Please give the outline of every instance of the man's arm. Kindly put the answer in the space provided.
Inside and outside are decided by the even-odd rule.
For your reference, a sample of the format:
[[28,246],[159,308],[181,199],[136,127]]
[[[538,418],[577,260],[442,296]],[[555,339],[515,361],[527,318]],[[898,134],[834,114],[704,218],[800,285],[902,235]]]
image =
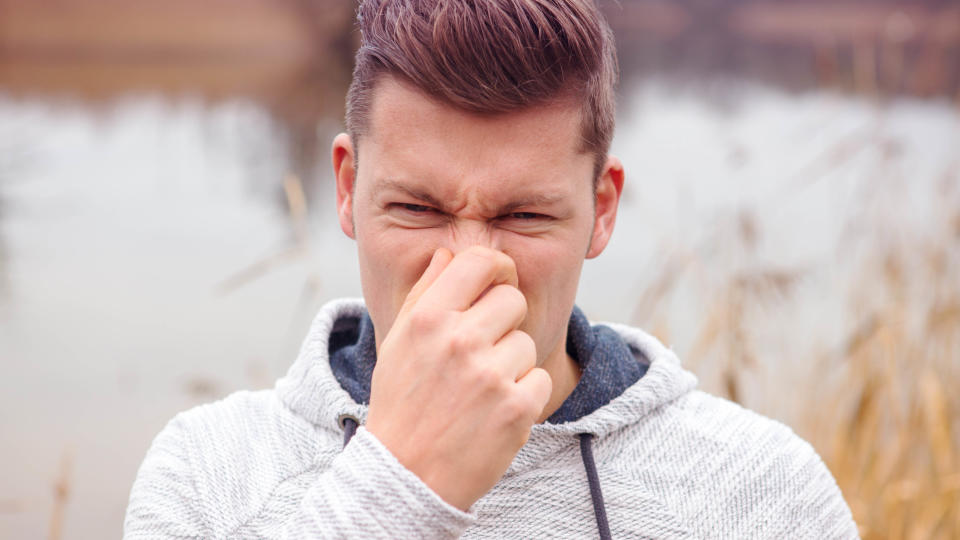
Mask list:
[[[474,521],[474,517],[446,503],[400,463],[365,428],[360,428],[348,445],[310,487],[292,514],[284,519],[278,538],[457,538]],[[196,481],[211,481],[198,478],[189,458],[194,443],[181,417],[177,417],[158,435],[140,469],[132,490],[124,527],[124,539],[240,537],[249,536],[256,531],[245,531],[242,519],[249,508],[229,508],[231,500],[204,500],[196,486]]]
[[154,440],[139,470],[132,488],[124,524],[124,539],[155,538],[194,538],[211,536],[202,513],[202,505],[194,482],[195,478],[189,460],[189,448],[181,416],[176,416]]
[[459,538],[465,529],[475,521],[475,517],[456,508],[443,500],[415,475],[398,462],[394,456],[362,426],[344,450],[334,461],[332,465],[311,488],[302,500],[294,517],[285,523],[282,538]]
[[[413,289],[382,344],[374,374],[367,424],[306,493],[295,515],[283,520],[289,537],[313,536],[420,537],[456,537],[473,519],[465,511],[500,479],[542,412],[552,390],[549,375],[536,366],[536,348],[530,336],[517,329],[526,315],[526,301],[518,289],[515,263],[503,253],[483,248],[471,248],[455,256],[446,249],[439,250]],[[189,461],[187,432],[176,419],[157,438],[141,468],[131,496],[125,528],[126,538],[150,536],[187,537],[219,535],[221,531],[209,531]]]

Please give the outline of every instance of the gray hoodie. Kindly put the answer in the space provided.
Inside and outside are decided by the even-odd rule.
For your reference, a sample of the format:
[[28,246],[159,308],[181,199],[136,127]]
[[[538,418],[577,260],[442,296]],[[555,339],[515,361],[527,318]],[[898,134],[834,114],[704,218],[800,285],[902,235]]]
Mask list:
[[[530,437],[499,482],[466,513],[444,502],[361,426],[344,448],[343,418],[365,419],[367,406],[354,400],[336,379],[329,364],[330,336],[336,325],[365,316],[363,304],[359,300],[338,300],[323,307],[317,316],[296,362],[272,390],[240,393],[177,415],[154,440],[133,485],[125,523],[124,538],[204,537],[209,538],[597,538],[601,512],[613,538],[857,538],[857,530],[836,483],[813,449],[786,427],[722,399],[695,390],[696,377],[681,368],[675,355],[652,337],[636,329],[610,324],[639,359],[650,362],[646,374],[607,404],[573,421],[533,425]],[[581,434],[592,434],[592,446],[585,453]],[[592,487],[603,488],[599,510]]]

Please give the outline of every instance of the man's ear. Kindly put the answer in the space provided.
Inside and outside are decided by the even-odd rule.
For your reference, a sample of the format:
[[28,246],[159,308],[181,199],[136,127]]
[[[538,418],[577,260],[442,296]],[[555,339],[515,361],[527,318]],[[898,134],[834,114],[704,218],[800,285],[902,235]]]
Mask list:
[[337,211],[341,228],[348,237],[355,239],[353,212],[353,199],[356,180],[356,172],[354,167],[355,159],[355,148],[349,134],[341,133],[334,138],[332,146],[332,162],[336,183],[336,197]]
[[614,229],[618,206],[624,182],[624,169],[619,159],[609,155],[598,179],[595,191],[595,220],[590,244],[586,258],[593,258],[602,253],[609,241]]

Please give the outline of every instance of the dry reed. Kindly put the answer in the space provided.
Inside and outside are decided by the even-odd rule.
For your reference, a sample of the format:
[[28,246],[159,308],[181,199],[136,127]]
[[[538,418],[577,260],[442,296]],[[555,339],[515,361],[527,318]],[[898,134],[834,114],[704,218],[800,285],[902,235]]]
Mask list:
[[[837,270],[770,268],[752,258],[764,229],[747,213],[734,214],[706,239],[710,249],[670,255],[638,302],[633,320],[669,343],[672,334],[681,336],[676,348],[706,389],[786,422],[815,447],[835,477],[864,539],[960,539],[960,366],[960,160],[949,163],[935,188],[937,192],[923,218],[923,233],[906,229],[901,237],[880,232],[893,230],[889,209],[900,202],[894,194],[910,181],[897,161],[898,142],[880,137],[874,125],[832,146],[784,186],[784,198],[819,181],[857,155],[879,155],[846,230],[838,231]],[[785,326],[766,317],[786,310],[788,305],[817,308],[815,320],[800,325],[788,318]],[[682,289],[691,290],[701,306],[687,307],[681,320],[669,319]],[[806,368],[807,377],[796,376]]]
[[[835,476],[859,524],[863,538],[960,538],[960,448],[957,421],[960,417],[960,396],[953,390],[960,387],[960,284],[956,266],[945,272],[942,248],[927,246],[927,254],[917,250],[889,254],[880,279],[888,300],[848,341],[844,349],[825,357],[829,363],[846,367],[842,378],[813,395],[822,404],[810,413],[805,426],[799,426],[819,451]],[[918,317],[916,286],[908,280],[923,280],[933,303]],[[912,275],[901,270],[907,257],[924,259],[926,268]]]
[[69,449],[64,451],[61,460],[60,470],[56,481],[53,486],[53,505],[50,518],[48,539],[52,540],[59,540],[62,536],[66,507],[70,497],[72,482],[71,482],[73,462],[72,453]]
[[[960,539],[960,392],[960,289],[960,209],[956,209],[950,229],[934,242],[875,250],[863,263],[849,291],[851,312],[865,309],[864,298],[880,299],[849,332],[841,346],[820,350],[809,381],[785,381],[776,364],[766,365],[760,356],[751,308],[796,295],[793,287],[802,274],[764,269],[735,272],[720,285],[702,317],[685,359],[710,389],[767,414],[778,416],[778,401],[794,401],[789,423],[819,451],[847,500],[864,539]],[[663,277],[653,279],[641,311],[648,316],[676,279]],[[822,328],[804,328],[804,337],[815,351]],[[756,387],[777,388],[778,395],[757,399]],[[670,333],[662,322],[652,322],[658,334]],[[666,264],[664,271],[674,273],[677,269]]]

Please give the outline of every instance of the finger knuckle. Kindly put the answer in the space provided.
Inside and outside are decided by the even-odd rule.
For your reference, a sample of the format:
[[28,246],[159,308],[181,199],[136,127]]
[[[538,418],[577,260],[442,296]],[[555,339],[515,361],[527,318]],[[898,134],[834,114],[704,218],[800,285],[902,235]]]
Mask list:
[[552,379],[547,371],[542,368],[534,367],[528,375],[534,378],[534,384],[533,393],[530,398],[543,405],[549,397],[553,387]]
[[433,331],[440,326],[440,318],[439,314],[431,310],[423,309],[415,309],[408,314],[408,323],[415,332],[421,333],[425,333]]
[[477,245],[472,245],[463,251],[465,254],[478,256],[483,257],[488,257],[495,251],[485,246]]
[[510,300],[522,313],[526,314],[528,307],[526,298],[518,288],[507,285],[500,285],[504,287]]
[[515,261],[504,252],[483,246],[476,245],[468,248],[461,253],[462,256],[473,257],[481,260],[483,264],[489,265],[493,267],[507,267],[512,273],[516,273],[516,268]]
[[449,343],[451,351],[455,354],[469,354],[479,349],[481,345],[480,338],[477,332],[470,329],[461,327],[455,330],[449,337]]
[[513,258],[502,252],[497,251],[492,253],[496,263],[505,267],[509,269],[511,273],[516,273],[516,264]]
[[481,366],[475,372],[474,376],[476,386],[481,389],[487,391],[493,391],[497,390],[502,386],[502,382],[500,374],[490,367],[486,366]]
[[458,255],[460,257],[465,257],[475,259],[477,259],[480,264],[489,264],[493,261],[495,261],[496,252],[489,248],[482,246],[475,245],[469,247]]
[[532,337],[527,333],[519,330],[515,330],[515,338],[517,345],[519,354],[526,358],[532,357],[535,361],[537,352],[536,348],[536,344]]
[[508,399],[504,400],[502,413],[505,420],[510,424],[525,423],[532,415],[533,408],[531,404],[531,400],[524,394],[520,392],[514,392]]
[[533,372],[538,376],[541,383],[541,387],[549,394],[549,392],[552,388],[553,382],[549,372],[542,368],[534,368]]

